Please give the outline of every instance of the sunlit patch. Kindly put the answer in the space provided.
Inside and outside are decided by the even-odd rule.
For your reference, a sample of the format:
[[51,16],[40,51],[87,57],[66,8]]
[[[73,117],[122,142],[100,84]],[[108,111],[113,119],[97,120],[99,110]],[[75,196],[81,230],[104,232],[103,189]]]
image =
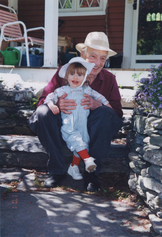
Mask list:
[[73,232],[77,234],[79,234],[83,232],[81,230],[77,228],[71,227],[72,228],[68,228],[68,230]]
[[86,210],[84,210],[80,212],[75,216],[87,218],[90,214],[90,211]]

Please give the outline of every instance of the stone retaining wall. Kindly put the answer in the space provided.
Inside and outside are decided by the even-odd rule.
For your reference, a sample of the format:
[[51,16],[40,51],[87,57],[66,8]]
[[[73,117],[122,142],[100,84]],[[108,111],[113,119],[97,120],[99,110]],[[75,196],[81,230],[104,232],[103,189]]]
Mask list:
[[10,134],[33,135],[27,124],[27,122],[29,118],[33,112],[33,108],[32,107],[31,102],[34,97],[35,99],[38,92],[38,91],[46,85],[46,83],[39,83],[25,82],[21,79],[19,75],[5,74],[0,74],[0,133],[1,135],[6,134]]
[[131,190],[139,194],[150,209],[150,213],[149,217],[152,223],[152,225],[157,234],[162,235],[162,114],[158,117],[152,114],[146,115],[141,108],[135,108],[132,118],[132,123],[133,127],[132,131],[128,133],[127,140],[127,144],[131,151],[128,156],[129,158],[129,165],[131,170],[129,180],[129,186]]

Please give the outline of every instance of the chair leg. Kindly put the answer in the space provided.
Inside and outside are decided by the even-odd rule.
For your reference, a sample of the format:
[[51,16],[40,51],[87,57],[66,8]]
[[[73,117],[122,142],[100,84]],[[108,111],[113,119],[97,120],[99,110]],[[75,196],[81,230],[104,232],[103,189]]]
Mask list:
[[0,34],[0,51],[1,49],[3,39],[2,38],[2,34]]
[[23,42],[21,45],[20,56],[19,66],[21,66],[22,57],[24,46]]
[[27,66],[30,66],[29,55],[29,49],[28,44],[25,44],[26,50],[26,54]]

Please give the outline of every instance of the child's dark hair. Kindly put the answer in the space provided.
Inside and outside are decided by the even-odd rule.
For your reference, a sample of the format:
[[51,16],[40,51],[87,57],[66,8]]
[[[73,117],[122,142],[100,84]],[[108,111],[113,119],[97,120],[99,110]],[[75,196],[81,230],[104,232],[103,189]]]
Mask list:
[[[75,73],[76,70],[77,72],[77,73],[82,75],[84,76],[86,72],[87,69],[80,63],[72,63],[72,65],[71,63],[67,69],[65,76],[64,83],[66,85],[68,85],[68,81],[67,79],[69,74],[71,73]],[[83,85],[84,86],[89,84],[88,81],[85,81]]]

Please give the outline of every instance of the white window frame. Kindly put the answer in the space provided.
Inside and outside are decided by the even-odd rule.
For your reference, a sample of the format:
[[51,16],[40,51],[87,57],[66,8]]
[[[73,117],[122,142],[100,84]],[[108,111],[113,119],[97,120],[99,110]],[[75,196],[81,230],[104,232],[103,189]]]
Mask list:
[[[162,56],[162,55],[137,55],[137,42],[138,26],[139,9],[139,0],[137,0],[137,10],[134,11],[133,21],[134,27],[133,26],[132,41],[132,47],[131,64],[131,68],[150,68],[151,66],[152,65],[157,66],[161,63],[150,63],[149,60],[161,60]],[[138,62],[135,61],[138,60],[146,60],[146,63]],[[147,61],[148,59],[148,63]]]
[[84,8],[79,8],[79,0],[73,0],[72,8],[70,9],[59,9],[59,17],[72,16],[85,16],[89,15],[87,16],[96,15],[105,15],[106,9],[107,4],[108,0],[101,0],[101,2],[99,3],[101,3],[100,7]]
[[123,56],[123,61],[122,68],[127,69],[131,68],[132,69],[136,68],[143,69],[143,68],[148,69],[153,65],[157,66],[160,63],[136,63],[136,60],[160,60],[162,57],[162,55],[136,55],[137,47],[137,40],[138,20],[138,14],[139,4],[139,0],[137,2],[137,10],[133,10],[133,0],[125,0],[125,13],[124,32]]

